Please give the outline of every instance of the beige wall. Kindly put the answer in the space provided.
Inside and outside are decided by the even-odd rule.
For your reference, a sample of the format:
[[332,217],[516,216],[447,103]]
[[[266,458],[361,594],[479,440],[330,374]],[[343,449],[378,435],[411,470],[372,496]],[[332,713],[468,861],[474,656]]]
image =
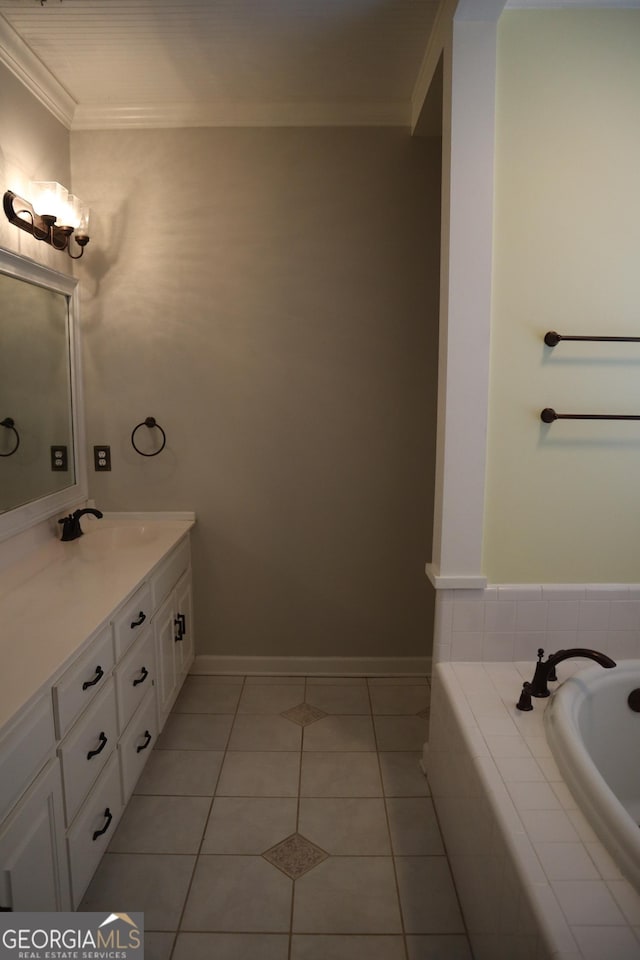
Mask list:
[[[72,134],[73,187],[93,207],[92,241],[83,261],[82,302],[88,442],[112,445],[113,471],[89,476],[91,493],[103,509],[195,509],[198,519],[193,549],[199,652],[239,655],[423,656],[431,651],[432,596],[423,570],[430,553],[436,384],[440,142],[415,140],[400,130],[201,129],[187,130],[88,132]],[[167,430],[167,448],[159,457],[146,459],[134,454],[128,439],[133,426],[151,414]]]
[[492,328],[490,417],[483,570],[492,582],[640,582],[640,517],[637,480],[640,475],[640,423],[540,423],[539,413],[547,405],[566,413],[640,413],[640,345],[562,344],[551,350],[543,346],[543,334],[552,328],[564,334],[639,335],[640,310],[640,192],[637,185],[640,166],[640,10],[614,11],[515,11],[504,14],[499,23],[498,50],[494,297]]

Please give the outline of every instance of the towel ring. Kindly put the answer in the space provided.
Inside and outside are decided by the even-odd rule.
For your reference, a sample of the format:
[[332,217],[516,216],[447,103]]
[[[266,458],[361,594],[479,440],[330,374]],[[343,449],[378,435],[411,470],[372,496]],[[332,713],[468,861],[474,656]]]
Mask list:
[[[131,442],[135,451],[142,456],[149,457],[157,456],[164,448],[166,444],[166,435],[164,430],[157,422],[154,417],[147,417],[146,419],[134,427],[134,428],[131,434]],[[144,425],[150,429],[156,427],[162,435],[162,443],[158,450],[151,453],[146,453],[139,449],[135,442],[135,435],[138,429]]]
[[8,457],[14,455],[20,444],[20,437],[15,426],[15,421],[10,417],[6,417],[4,420],[0,421],[0,425],[12,431],[15,436],[15,447],[7,453],[0,453],[0,457]]

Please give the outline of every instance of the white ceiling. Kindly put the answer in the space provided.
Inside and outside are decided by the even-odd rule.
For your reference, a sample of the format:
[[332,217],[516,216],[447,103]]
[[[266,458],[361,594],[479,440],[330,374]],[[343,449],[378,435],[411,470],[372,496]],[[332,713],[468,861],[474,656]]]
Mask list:
[[411,111],[411,98],[438,9],[438,0],[47,0],[0,0],[0,58],[44,100],[70,128],[237,124],[409,124]]

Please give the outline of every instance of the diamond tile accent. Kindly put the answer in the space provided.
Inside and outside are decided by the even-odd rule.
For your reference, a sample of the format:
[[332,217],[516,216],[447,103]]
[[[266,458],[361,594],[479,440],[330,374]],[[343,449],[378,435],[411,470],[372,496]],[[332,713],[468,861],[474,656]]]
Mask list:
[[295,833],[262,854],[264,858],[292,879],[297,879],[328,858],[328,854],[299,833]]
[[281,713],[281,716],[303,727],[327,716],[323,710],[305,702],[297,705]]

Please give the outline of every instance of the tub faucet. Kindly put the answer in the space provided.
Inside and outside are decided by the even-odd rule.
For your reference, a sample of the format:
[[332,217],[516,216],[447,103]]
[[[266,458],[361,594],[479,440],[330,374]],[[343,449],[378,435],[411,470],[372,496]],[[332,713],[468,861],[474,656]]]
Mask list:
[[99,519],[103,517],[102,511],[91,508],[86,508],[78,510],[64,518],[60,519],[58,522],[63,525],[61,540],[66,541],[75,540],[84,534],[80,525],[80,518],[86,514],[90,514]]
[[559,662],[571,658],[584,658],[592,660],[598,663],[604,668],[611,668],[616,666],[616,662],[606,655],[597,651],[585,648],[573,648],[565,650],[561,650],[548,656],[546,661],[541,660],[545,650],[538,649],[538,659],[533,678],[528,691],[531,696],[541,698],[548,697],[550,693],[547,684],[549,680],[556,680],[555,667]]

